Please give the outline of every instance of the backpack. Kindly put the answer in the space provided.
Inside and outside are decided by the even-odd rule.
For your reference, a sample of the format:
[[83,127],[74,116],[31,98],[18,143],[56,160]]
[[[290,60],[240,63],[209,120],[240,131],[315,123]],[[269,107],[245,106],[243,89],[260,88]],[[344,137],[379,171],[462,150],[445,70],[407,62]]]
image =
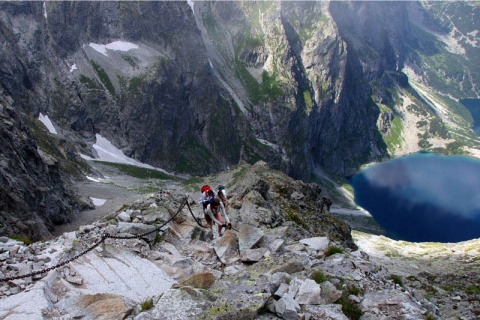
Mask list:
[[206,192],[212,188],[208,185],[205,185],[201,187],[201,193],[204,194],[202,193]]

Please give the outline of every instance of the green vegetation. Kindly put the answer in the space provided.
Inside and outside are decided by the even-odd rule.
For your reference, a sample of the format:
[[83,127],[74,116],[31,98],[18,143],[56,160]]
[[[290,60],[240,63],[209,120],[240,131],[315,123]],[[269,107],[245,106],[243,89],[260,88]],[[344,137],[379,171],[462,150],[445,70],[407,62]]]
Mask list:
[[75,239],[73,239],[71,244],[72,246],[68,249],[65,252],[71,257],[75,255],[81,247],[81,245],[79,241]]
[[480,286],[476,285],[469,285],[466,289],[466,293],[471,294],[476,294],[474,295],[480,294]]
[[140,94],[141,93],[140,88],[143,84],[143,82],[142,78],[138,77],[134,77],[130,79],[129,86],[129,91],[136,94]]
[[14,234],[10,234],[12,235],[7,236],[11,239],[19,241],[25,243],[27,245],[29,245],[33,243],[33,242],[29,237],[22,235]]
[[145,300],[141,303],[141,307],[140,312],[143,312],[148,310],[152,308],[153,308],[154,305],[153,300],[154,299],[150,298]]
[[450,138],[449,137],[448,131],[441,119],[437,118],[433,118],[430,122],[430,127],[429,131],[432,135],[440,137],[444,139]]
[[236,68],[238,75],[243,81],[251,99],[253,104],[258,105],[261,101],[276,100],[283,95],[283,91],[280,84],[276,79],[278,74],[270,74],[265,70],[262,74],[262,82],[260,85],[257,81],[250,73],[247,69],[244,63],[237,59],[236,62]]
[[386,278],[392,280],[394,283],[402,287],[404,287],[403,281],[401,277],[397,275],[392,275],[394,274],[390,275],[390,277]]
[[306,110],[308,114],[311,112],[313,105],[312,99],[309,91],[304,89],[303,96],[305,102]]
[[82,74],[81,74],[79,79],[81,83],[85,85],[87,88],[92,90],[101,88],[100,84],[94,79],[92,79]]
[[291,212],[289,212],[285,217],[287,221],[291,221],[302,227],[307,230],[309,229],[308,224],[301,218],[295,213]]
[[425,120],[421,120],[416,123],[416,127],[419,128],[426,127],[428,124],[429,123]]
[[263,46],[264,42],[264,38],[263,35],[254,36],[252,35],[246,35],[244,39],[244,46],[247,48],[254,49],[254,48]]
[[[179,172],[190,172],[194,169],[198,169],[203,166],[204,166],[212,160],[212,156],[210,152],[207,147],[202,145],[200,141],[195,137],[191,137],[181,148],[184,152],[178,156],[176,164],[175,170]],[[186,155],[191,155],[191,157],[187,157]]]
[[187,180],[182,181],[182,185],[186,191],[191,192],[199,192],[200,189],[202,185],[203,185],[206,183],[204,179],[205,178],[198,177],[194,177]]
[[241,167],[240,170],[239,170],[232,175],[233,179],[233,184],[235,184],[239,182],[245,175],[248,169],[247,167]]
[[[423,67],[426,71],[428,82],[435,90],[458,98],[476,95],[471,79],[474,83],[478,83],[479,66],[478,61],[479,56],[477,50],[469,50],[470,45],[465,45],[466,51],[466,55],[456,54],[447,50],[444,43],[433,35],[412,24],[412,33],[415,33],[418,43],[416,48],[418,53],[424,61]],[[456,14],[445,14],[446,7],[441,9],[432,7],[430,9],[432,14],[438,9],[437,17],[429,16],[439,27],[439,29],[447,30],[452,22],[458,27],[465,28],[465,35],[470,30],[474,30],[475,27],[462,25],[468,21],[467,17],[473,13],[465,11],[465,15],[459,14],[460,6],[455,9]],[[455,17],[463,17],[461,20]],[[452,17],[452,20],[445,18]]]
[[70,175],[78,177],[83,176],[82,170],[88,173],[89,167],[85,162],[79,161],[77,163],[76,158],[68,157],[65,152],[71,148],[69,144],[65,139],[58,135],[50,134],[46,128],[38,119],[31,117],[25,117],[24,119],[28,124],[30,131],[35,139],[38,146],[44,153],[57,161],[63,173],[67,173]]
[[161,242],[162,240],[162,238],[158,231],[159,230],[157,230],[155,238],[152,245],[153,246]]
[[115,94],[115,89],[108,75],[104,69],[98,64],[95,61],[91,60],[91,63],[95,70],[100,80],[105,86],[109,92],[113,95]]
[[393,112],[394,115],[392,120],[390,129],[387,133],[383,135],[383,139],[387,146],[388,152],[391,154],[395,154],[396,147],[401,147],[403,140],[402,135],[403,127],[403,123],[399,115],[396,114],[394,110],[389,107],[385,105],[380,105],[380,110],[382,114],[386,112]]
[[337,303],[341,304],[342,308],[342,311],[349,319],[354,320],[358,320],[363,314],[363,313],[360,308],[356,303],[349,299],[349,295],[354,295],[358,296],[361,292],[361,290],[353,285],[349,285],[342,293],[342,296]]
[[448,143],[446,147],[447,148],[432,148],[431,151],[437,154],[452,155],[462,155],[466,153],[463,149],[463,144],[456,141],[453,142],[449,143]]
[[409,104],[411,105],[407,106],[407,110],[412,113],[418,116],[428,117],[429,113],[425,108],[420,107],[416,104]]
[[122,58],[126,61],[134,68],[138,68],[139,59],[134,56],[127,55],[125,54],[121,54]]
[[263,151],[265,152],[269,152],[268,147],[259,142],[255,137],[251,136],[250,136],[243,146],[243,150],[245,159],[250,163],[255,163],[261,160],[266,160],[259,154]]
[[332,245],[331,247],[330,245],[325,253],[326,258],[327,257],[337,253],[342,254],[344,253],[343,249],[340,248],[336,246]]
[[320,284],[328,280],[328,277],[320,270],[316,270],[314,271],[313,271],[310,277],[313,280],[317,283]]

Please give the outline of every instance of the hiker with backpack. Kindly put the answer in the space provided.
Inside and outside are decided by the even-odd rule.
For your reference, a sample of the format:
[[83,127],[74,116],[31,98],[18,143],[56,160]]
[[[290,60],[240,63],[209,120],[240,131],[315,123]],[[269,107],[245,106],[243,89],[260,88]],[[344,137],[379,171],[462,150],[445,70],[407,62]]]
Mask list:
[[207,207],[215,197],[215,193],[211,189],[209,185],[203,185],[201,189],[202,194],[198,200],[198,204],[202,204],[204,214],[205,212]]
[[[207,207],[205,214],[205,218],[210,228],[212,229],[213,237],[215,240],[219,236],[223,235],[222,228],[231,229],[232,227],[231,223],[227,215],[224,207],[222,203],[219,198],[214,198],[211,202]],[[218,231],[213,225],[214,222],[218,227]]]

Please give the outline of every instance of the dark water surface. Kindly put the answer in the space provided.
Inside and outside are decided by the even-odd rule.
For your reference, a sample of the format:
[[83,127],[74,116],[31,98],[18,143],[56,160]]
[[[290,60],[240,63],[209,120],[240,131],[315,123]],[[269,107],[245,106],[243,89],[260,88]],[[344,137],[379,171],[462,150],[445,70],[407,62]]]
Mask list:
[[474,120],[473,127],[472,129],[480,136],[480,99],[462,99],[464,100],[460,100],[460,101],[470,112]]
[[420,153],[403,157],[370,167],[352,177],[350,181],[353,187],[357,204],[369,211],[377,222],[388,231],[386,235],[394,239],[421,242],[431,241],[438,242],[457,242],[476,238],[480,238],[480,160],[464,156],[443,156],[426,153]]

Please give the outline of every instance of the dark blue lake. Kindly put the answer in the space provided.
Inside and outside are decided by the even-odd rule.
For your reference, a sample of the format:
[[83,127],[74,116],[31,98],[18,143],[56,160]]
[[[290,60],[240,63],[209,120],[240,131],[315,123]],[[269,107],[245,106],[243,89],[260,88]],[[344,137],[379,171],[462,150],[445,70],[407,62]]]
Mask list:
[[426,153],[420,153],[403,157],[372,166],[352,177],[350,181],[354,190],[356,203],[370,212],[373,217],[386,231],[388,237],[398,240],[405,240],[415,242],[457,242],[476,238],[480,238],[480,160],[464,156],[443,156]]
[[463,99],[459,101],[470,111],[470,112],[474,120],[473,129],[480,137],[480,99]]

